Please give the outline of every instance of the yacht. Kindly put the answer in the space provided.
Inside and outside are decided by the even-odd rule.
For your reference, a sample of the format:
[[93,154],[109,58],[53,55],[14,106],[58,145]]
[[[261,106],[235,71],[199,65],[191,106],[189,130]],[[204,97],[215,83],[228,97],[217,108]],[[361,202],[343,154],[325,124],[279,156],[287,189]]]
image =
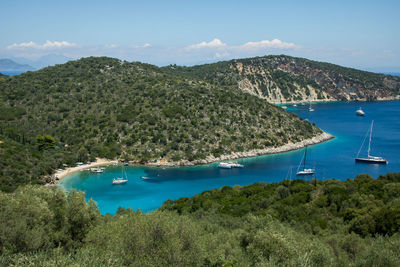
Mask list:
[[124,184],[128,182],[128,178],[124,168],[122,170],[122,177],[114,178],[112,182],[113,185],[119,185]]
[[365,113],[361,108],[361,107],[356,111],[356,115],[359,116],[364,116],[365,114]]
[[235,168],[242,168],[245,166],[236,162],[222,162],[217,166],[220,168],[228,169]]
[[104,168],[92,168],[89,170],[93,173],[103,173],[104,172]]
[[[300,162],[298,169],[296,173],[296,175],[310,175],[315,174],[315,169],[307,169],[305,168],[306,164],[307,147],[306,145],[305,150],[305,152],[303,158]],[[303,168],[301,171],[300,168],[303,162]]]
[[[373,163],[384,164],[388,164],[388,160],[382,157],[378,156],[371,156],[370,154],[371,146],[371,142],[373,126],[374,121],[372,121],[370,128],[367,132],[367,133],[361,146],[355,159],[356,162]],[[369,133],[369,139],[368,152],[367,157],[359,157],[359,155],[361,151],[364,144],[365,140],[368,135],[368,131]]]

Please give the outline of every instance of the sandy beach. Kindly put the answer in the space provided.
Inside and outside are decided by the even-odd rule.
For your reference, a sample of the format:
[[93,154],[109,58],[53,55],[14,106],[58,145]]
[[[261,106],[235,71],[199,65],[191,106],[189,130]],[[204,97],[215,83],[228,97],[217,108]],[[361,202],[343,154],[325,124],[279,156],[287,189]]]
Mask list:
[[101,158],[96,158],[96,161],[88,164],[84,164],[79,166],[65,168],[67,169],[57,170],[53,175],[54,179],[54,183],[47,183],[46,186],[50,186],[53,185],[58,182],[63,178],[68,175],[72,174],[75,172],[91,168],[108,165],[114,164],[118,164],[118,160],[112,160]]

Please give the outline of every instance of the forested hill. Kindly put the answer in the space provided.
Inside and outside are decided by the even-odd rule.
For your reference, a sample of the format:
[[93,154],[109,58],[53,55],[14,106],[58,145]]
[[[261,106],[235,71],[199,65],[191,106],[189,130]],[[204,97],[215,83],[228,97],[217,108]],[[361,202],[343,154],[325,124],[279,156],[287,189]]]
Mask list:
[[0,77],[0,152],[2,157],[0,183],[3,190],[9,190],[22,181],[26,182],[51,173],[64,164],[73,165],[78,161],[84,161],[98,157],[129,159],[144,163],[159,160],[178,162],[182,160],[195,161],[211,156],[284,145],[289,142],[297,142],[317,135],[322,132],[316,127],[292,114],[285,112],[280,108],[239,90],[233,90],[198,79],[172,73],[152,65],[137,63],[130,63],[106,57],[97,58],[91,57],[15,76]]
[[274,103],[281,103],[297,101],[332,100],[369,100],[392,99],[400,97],[400,77],[369,72],[343,67],[337,65],[282,55],[277,56],[268,56],[233,60],[190,67],[181,67],[173,65],[164,68],[174,73],[179,73],[188,77],[197,77],[221,85],[229,85]]

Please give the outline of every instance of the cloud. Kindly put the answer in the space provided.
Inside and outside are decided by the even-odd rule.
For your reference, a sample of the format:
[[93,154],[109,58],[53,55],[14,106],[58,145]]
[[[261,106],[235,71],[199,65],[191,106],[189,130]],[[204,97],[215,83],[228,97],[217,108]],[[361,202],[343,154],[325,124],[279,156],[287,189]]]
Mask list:
[[256,42],[248,42],[240,46],[238,46],[238,48],[243,49],[266,49],[270,48],[277,49],[293,49],[299,47],[293,43],[284,42],[278,39],[274,39],[270,41],[268,40],[264,40]]
[[36,49],[41,49],[45,50],[58,49],[65,48],[78,47],[78,45],[73,43],[70,43],[66,41],[51,41],[47,40],[46,42],[40,45],[32,41],[24,43],[18,43],[20,44],[15,43],[11,45],[7,46],[7,49],[12,50]]
[[207,42],[203,41],[203,42],[196,44],[190,45],[184,48],[187,50],[199,49],[206,48],[220,48],[228,46],[220,40],[216,38],[209,42]]

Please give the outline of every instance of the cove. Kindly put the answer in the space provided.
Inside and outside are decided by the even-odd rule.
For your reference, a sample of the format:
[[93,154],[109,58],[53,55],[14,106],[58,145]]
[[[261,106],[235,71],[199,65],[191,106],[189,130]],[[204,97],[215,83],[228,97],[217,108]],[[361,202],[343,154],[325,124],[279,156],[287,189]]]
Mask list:
[[[125,167],[130,181],[124,185],[112,185],[112,178],[121,176],[122,166],[110,166],[101,174],[93,174],[87,171],[77,172],[63,179],[58,185],[67,191],[74,189],[85,191],[87,200],[92,199],[96,201],[102,214],[115,214],[119,206],[147,212],[159,208],[165,200],[192,196],[203,191],[218,188],[224,186],[245,185],[257,182],[278,182],[289,178],[289,169],[293,170],[292,179],[302,179],[309,180],[313,177],[296,177],[295,173],[304,153],[304,149],[279,154],[262,156],[237,160],[246,168],[224,169],[217,168],[218,163],[192,167],[172,167],[168,168],[135,166]],[[315,177],[319,180],[334,178],[342,181],[361,173],[367,173],[374,177],[387,172],[400,172],[400,101],[381,101],[379,102],[341,102],[321,103],[313,105],[315,111],[309,112],[308,105],[289,106],[288,111],[293,112],[315,124],[320,128],[336,137],[335,139],[319,144],[308,147],[307,154],[307,165],[316,169]],[[389,165],[355,163],[354,159],[372,120],[374,120],[374,127],[370,154],[384,157],[389,160]],[[355,116],[355,112],[360,106],[366,113],[364,117]],[[140,176],[146,176],[151,179],[143,180]]]

